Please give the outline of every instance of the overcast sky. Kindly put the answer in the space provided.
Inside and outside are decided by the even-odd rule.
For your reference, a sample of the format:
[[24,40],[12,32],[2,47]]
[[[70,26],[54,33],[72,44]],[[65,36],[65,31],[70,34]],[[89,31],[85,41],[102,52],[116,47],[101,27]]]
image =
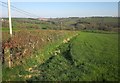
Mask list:
[[[47,2],[40,2],[40,1],[40,0],[39,1],[39,2],[35,2],[36,1],[38,1],[38,0],[29,0],[29,2],[14,2],[15,0],[10,0],[12,1],[11,4],[17,8],[18,8],[31,13],[37,15],[39,17],[49,17],[47,18],[52,17],[81,17],[98,16],[118,16],[118,5],[117,0],[116,1],[115,3],[115,0],[112,0],[114,1],[112,2],[105,2],[106,1],[102,2],[91,2],[88,0],[85,2],[85,0],[84,1],[84,2],[74,2],[77,1],[79,0],[74,0],[75,1],[73,2],[49,2],[51,1]],[[29,17],[31,16],[26,15],[22,13],[16,12],[18,11],[11,10],[12,17]],[[6,7],[2,7],[2,17],[6,17],[8,16],[7,13],[8,15],[7,9]],[[33,14],[31,17],[35,17]],[[73,1],[73,0],[69,0],[69,1]],[[18,1],[19,1],[21,0],[16,0]],[[45,0],[45,1],[49,1],[47,0]],[[113,1],[111,0],[109,0],[109,1]],[[50,0],[53,1],[55,0]],[[59,1],[61,0],[57,0]],[[91,0],[93,1],[95,0]],[[34,1],[33,3],[32,1],[33,1]],[[44,0],[42,0],[41,0],[42,1]],[[107,1],[108,1],[108,0],[106,0]],[[90,2],[87,2],[88,1]]]

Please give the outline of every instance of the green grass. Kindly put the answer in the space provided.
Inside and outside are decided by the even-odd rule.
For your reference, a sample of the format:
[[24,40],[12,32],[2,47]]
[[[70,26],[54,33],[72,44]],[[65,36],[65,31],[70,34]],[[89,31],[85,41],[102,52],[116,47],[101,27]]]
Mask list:
[[45,62],[44,63],[39,65],[38,70],[41,71],[39,75],[40,76],[34,76],[30,79],[26,81],[31,81],[35,80],[40,81],[62,81],[100,81],[117,81],[119,80],[118,73],[118,38],[117,34],[104,34],[94,33],[84,32],[80,32],[80,34],[72,39],[71,40],[71,41],[66,44],[63,44],[56,49],[57,50],[61,50],[59,51],[61,52],[56,55],[53,53],[51,57]]
[[[2,27],[2,31],[9,31],[9,28]],[[12,28],[13,32],[14,31],[20,30],[20,28]]]
[[109,31],[97,30],[80,30],[83,32],[87,32],[96,33],[107,34],[111,34],[109,33],[114,34],[118,33],[113,31]]
[[[73,43],[71,51],[72,51],[73,58],[77,65],[84,64],[85,67],[89,66],[90,69],[87,69],[92,73],[86,74],[84,78],[86,79],[84,80],[88,80],[86,78],[89,78],[91,80],[118,80],[118,38],[117,34],[104,34],[86,33],[82,33],[75,39],[76,40],[71,43]],[[89,76],[91,77],[88,77]]]

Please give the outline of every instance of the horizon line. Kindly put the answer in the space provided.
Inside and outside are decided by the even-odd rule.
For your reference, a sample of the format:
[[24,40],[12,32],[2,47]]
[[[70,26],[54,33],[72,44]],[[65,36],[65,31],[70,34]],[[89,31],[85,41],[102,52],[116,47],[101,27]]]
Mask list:
[[[38,17],[41,18],[68,18],[75,17],[79,18],[92,17],[120,17],[118,16],[69,16],[67,17]],[[37,18],[35,17],[10,17],[13,18]],[[1,18],[9,18],[7,17],[0,17]]]

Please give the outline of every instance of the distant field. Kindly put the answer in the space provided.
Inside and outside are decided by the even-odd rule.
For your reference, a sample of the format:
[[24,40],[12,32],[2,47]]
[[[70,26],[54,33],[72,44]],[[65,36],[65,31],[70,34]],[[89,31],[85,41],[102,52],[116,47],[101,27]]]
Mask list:
[[[88,17],[84,18],[74,17],[71,17],[67,18],[49,18],[48,21],[41,21],[37,19],[25,18],[12,18],[12,25],[15,31],[15,29],[25,29],[29,30],[38,29],[38,30],[40,29],[55,30],[96,30],[111,31],[118,31],[118,20],[120,20],[116,17]],[[8,19],[4,18],[4,21],[2,21],[2,27],[4,28],[8,28]],[[7,29],[3,29],[3,31],[5,30]]]

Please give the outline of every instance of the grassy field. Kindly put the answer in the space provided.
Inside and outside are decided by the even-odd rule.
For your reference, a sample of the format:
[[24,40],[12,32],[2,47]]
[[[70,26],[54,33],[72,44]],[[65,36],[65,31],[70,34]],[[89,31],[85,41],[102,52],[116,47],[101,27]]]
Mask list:
[[[120,79],[118,75],[118,36],[117,32],[119,31],[118,24],[118,19],[117,18],[109,17],[105,17],[101,18],[101,17],[79,18],[74,17],[72,18],[60,18],[50,19],[47,21],[40,21],[36,19],[20,18],[14,18],[12,19],[13,25],[13,34],[12,38],[10,38],[8,25],[8,19],[5,19],[2,23],[2,38],[0,38],[2,46],[2,52],[4,56],[3,70],[2,73],[3,77],[3,81],[116,81]],[[10,53],[12,56],[11,60],[12,64],[12,68],[8,68],[9,57]]]
[[[15,32],[14,40],[19,36],[19,39],[23,39],[20,43],[19,41],[21,40],[18,40],[17,44],[22,46],[25,48],[22,50],[32,48],[28,46],[27,47],[23,46],[30,42],[25,39],[24,39],[26,34],[29,34],[32,40],[35,40],[32,42],[36,42],[35,38],[42,43],[38,43],[39,44],[35,46],[38,48],[35,50],[33,49],[32,53],[27,52],[31,55],[26,54],[27,57],[21,58],[18,60],[19,59],[15,59],[17,63],[22,61],[22,63],[15,66],[9,69],[6,65],[3,65],[3,71],[2,73],[3,77],[3,81],[115,81],[119,80],[118,73],[118,35],[117,33],[99,32],[92,32],[64,31],[57,31],[59,32],[53,31],[43,31],[45,30],[38,32],[34,33],[36,31],[29,31],[25,33],[23,32],[25,31],[19,32],[20,31]],[[7,36],[7,31],[3,32],[3,36],[6,42]],[[44,43],[39,39],[39,36],[45,40],[46,40]],[[52,43],[51,41],[47,41],[48,37],[52,37]],[[39,47],[42,45],[38,45],[43,44],[42,47]],[[26,37],[26,38],[31,39],[28,37]]]
[[33,70],[37,70],[40,72],[38,76],[33,76],[29,79],[27,81],[49,81],[117,81],[119,80],[118,73],[118,38],[117,34],[109,34],[101,33],[103,34],[98,33],[82,32],[80,32],[79,35],[78,35],[70,40],[70,41],[59,46],[48,60],[42,64],[39,64],[39,66],[35,68],[33,68]]

